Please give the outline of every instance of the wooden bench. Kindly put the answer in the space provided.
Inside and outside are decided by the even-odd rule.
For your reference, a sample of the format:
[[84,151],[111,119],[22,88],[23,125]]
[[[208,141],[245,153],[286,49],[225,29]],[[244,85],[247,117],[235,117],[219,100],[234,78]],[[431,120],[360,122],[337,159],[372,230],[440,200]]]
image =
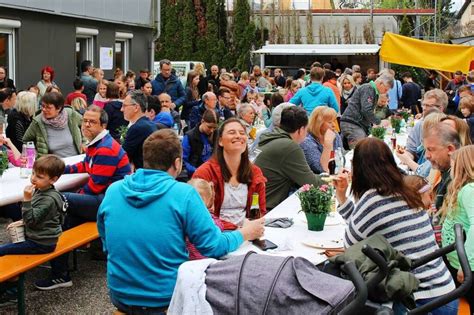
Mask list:
[[33,255],[9,255],[0,257],[0,282],[3,282],[13,278],[19,276],[18,287],[18,314],[25,314],[24,273],[63,254],[70,252],[82,246],[91,242],[99,237],[96,222],[87,222],[64,232],[60,237],[55,251],[49,254]]

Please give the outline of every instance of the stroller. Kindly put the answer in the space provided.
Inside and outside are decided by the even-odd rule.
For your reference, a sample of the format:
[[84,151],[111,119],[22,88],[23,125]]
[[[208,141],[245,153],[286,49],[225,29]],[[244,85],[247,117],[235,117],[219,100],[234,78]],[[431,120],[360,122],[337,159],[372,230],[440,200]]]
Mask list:
[[[322,271],[305,259],[300,257],[284,257],[261,255],[251,252],[243,256],[236,256],[209,266],[206,272],[205,282],[207,287],[206,298],[211,307],[214,314],[311,314],[394,314],[391,308],[369,300],[370,292],[374,291],[379,283],[384,280],[392,268],[396,268],[396,263],[387,261],[381,253],[369,246],[364,245],[362,252],[378,266],[378,272],[373,276],[365,281],[353,261],[326,264]],[[472,275],[465,251],[463,231],[461,225],[455,225],[456,239],[455,243],[440,249],[412,263],[411,268],[413,269],[423,265],[454,250],[457,251],[465,278],[464,283],[455,290],[424,305],[410,310],[408,314],[424,314],[462,296],[469,288],[472,282]]]
[[[464,236],[461,224],[456,224],[454,229],[455,231],[455,243],[439,249],[432,253],[412,262],[410,266],[411,271],[433,260],[443,256],[455,250],[458,255],[461,267],[465,276],[464,282],[457,288],[453,291],[437,298],[421,306],[408,310],[408,314],[425,314],[462,296],[467,292],[472,284],[472,274],[464,246]],[[394,268],[397,268],[397,261],[387,261],[382,252],[367,245],[364,245],[361,250],[365,255],[377,265],[378,271],[371,277],[365,279],[369,300],[366,301],[365,305],[361,310],[367,314],[389,315],[394,313],[392,309],[379,303],[374,302],[370,299],[379,293],[379,283],[386,280],[387,276]],[[344,272],[338,267],[338,263],[343,260],[333,259],[333,262],[328,262],[324,265],[323,271],[345,278]]]

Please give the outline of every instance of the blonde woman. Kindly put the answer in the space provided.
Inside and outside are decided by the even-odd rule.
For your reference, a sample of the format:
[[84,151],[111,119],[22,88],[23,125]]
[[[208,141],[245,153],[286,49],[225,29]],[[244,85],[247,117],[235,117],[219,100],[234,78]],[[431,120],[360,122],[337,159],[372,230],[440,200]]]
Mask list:
[[311,169],[316,175],[324,172],[329,172],[328,164],[331,152],[343,147],[341,136],[336,131],[336,127],[335,123],[337,115],[335,110],[326,106],[319,106],[313,110],[309,119],[308,128],[308,133],[304,141],[300,145],[304,152],[307,162]]
[[87,104],[85,100],[81,98],[77,97],[71,102],[71,106],[74,110],[82,115],[83,115],[85,111],[87,108]]
[[17,94],[15,109],[13,108],[8,116],[8,126],[6,132],[7,138],[10,138],[14,146],[21,152],[23,144],[23,136],[31,123],[31,119],[35,113],[37,107],[38,101],[36,94],[32,92],[23,91]]
[[[466,238],[465,247],[471,270],[474,270],[474,162],[472,158],[474,155],[474,145],[468,145],[457,150],[451,157],[451,174],[452,180],[448,187],[448,190],[442,208],[444,219],[441,236],[443,247],[448,245],[454,242],[454,225],[460,223],[463,227],[466,234]],[[464,282],[464,275],[461,269],[458,257],[456,252],[447,253],[448,267],[457,285]],[[474,287],[472,286],[464,296],[470,305],[471,313],[474,309]]]
[[289,101],[297,92],[301,87],[301,85],[299,81],[297,80],[292,80],[290,84],[289,88],[285,96],[284,97],[285,102],[289,102]]
[[347,107],[349,99],[353,96],[357,88],[353,78],[351,75],[346,74],[342,76],[341,77],[340,81],[341,95],[341,113],[345,113],[344,112]]

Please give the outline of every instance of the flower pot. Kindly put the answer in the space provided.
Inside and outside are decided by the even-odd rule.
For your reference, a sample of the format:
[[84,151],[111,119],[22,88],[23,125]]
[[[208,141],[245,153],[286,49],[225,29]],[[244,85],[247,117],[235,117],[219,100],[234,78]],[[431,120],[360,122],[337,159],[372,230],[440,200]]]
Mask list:
[[401,125],[397,126],[394,128],[395,133],[399,134],[401,129]]
[[324,226],[327,215],[326,213],[317,214],[313,213],[310,213],[306,212],[305,214],[307,219],[308,229],[311,231],[322,231],[324,228]]

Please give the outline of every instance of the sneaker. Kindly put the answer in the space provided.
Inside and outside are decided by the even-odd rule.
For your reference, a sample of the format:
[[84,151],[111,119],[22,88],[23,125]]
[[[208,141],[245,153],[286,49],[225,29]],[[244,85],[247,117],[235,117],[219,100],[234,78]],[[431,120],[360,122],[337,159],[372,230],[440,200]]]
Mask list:
[[18,303],[17,296],[16,292],[11,292],[8,290],[7,290],[0,295],[0,307],[5,307],[15,305]]
[[70,276],[65,276],[54,278],[51,277],[47,279],[37,281],[35,284],[35,287],[40,290],[52,290],[58,288],[71,287],[73,284]]

